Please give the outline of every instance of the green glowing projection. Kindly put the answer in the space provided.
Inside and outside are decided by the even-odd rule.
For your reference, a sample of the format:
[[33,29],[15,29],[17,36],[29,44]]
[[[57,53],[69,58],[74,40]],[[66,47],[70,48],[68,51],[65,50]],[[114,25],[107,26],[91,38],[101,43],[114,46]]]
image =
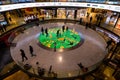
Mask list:
[[39,35],[38,39],[41,44],[47,47],[51,48],[55,48],[55,46],[57,50],[58,49],[70,48],[78,44],[81,40],[81,38],[79,34],[78,35],[78,31],[77,33],[74,29],[67,29],[63,31],[61,28],[51,28],[53,29],[48,29],[48,35],[44,32]]

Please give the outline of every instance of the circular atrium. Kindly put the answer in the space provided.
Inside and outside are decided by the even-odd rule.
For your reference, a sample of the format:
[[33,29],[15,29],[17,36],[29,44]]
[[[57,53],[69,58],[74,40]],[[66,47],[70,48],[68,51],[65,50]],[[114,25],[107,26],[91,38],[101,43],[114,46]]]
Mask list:
[[120,10],[119,1],[114,1],[98,0],[100,1],[92,0],[93,1],[85,0],[29,0],[9,0],[5,1],[0,1],[0,56],[0,80],[119,80],[120,78],[120,20]]

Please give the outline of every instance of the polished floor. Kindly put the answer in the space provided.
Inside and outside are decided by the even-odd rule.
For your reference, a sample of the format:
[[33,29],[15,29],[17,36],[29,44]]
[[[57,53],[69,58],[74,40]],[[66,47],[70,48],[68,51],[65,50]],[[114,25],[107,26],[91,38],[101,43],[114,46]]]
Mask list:
[[[92,65],[93,66],[95,67],[105,56],[107,51],[105,48],[106,47],[106,43],[104,39],[96,32],[91,29],[85,29],[85,27],[81,25],[69,23],[66,24],[70,29],[74,29],[73,28],[78,32],[84,37],[84,42],[81,46],[76,49],[64,52],[57,52],[51,51],[44,49],[41,47],[37,45],[38,41],[37,39],[40,33],[41,29],[41,27],[46,28],[58,27],[62,27],[64,24],[65,23],[46,23],[48,24],[44,24],[37,26],[32,27],[24,31],[25,32],[20,34],[14,39],[13,43],[15,43],[17,44],[16,47],[11,47],[10,49],[11,55],[13,59],[19,66],[23,67],[24,64],[30,64],[32,67],[32,69],[28,71],[37,74],[37,68],[38,66],[44,68],[45,68],[46,72],[48,72],[51,65],[52,65],[52,71],[53,71],[58,74],[59,79],[60,78],[65,77],[71,77],[84,74],[80,71],[80,70],[79,66],[77,64],[81,62],[86,68],[87,66],[89,71],[93,69]],[[28,60],[25,60],[23,63],[20,53],[19,49],[23,49],[25,51],[26,55],[28,58]],[[29,45],[32,45],[34,49],[34,54],[37,56],[31,57],[29,50]],[[36,66],[36,62],[39,62],[39,65],[37,65]],[[35,72],[32,70],[35,69]],[[48,76],[46,73],[45,76]]]

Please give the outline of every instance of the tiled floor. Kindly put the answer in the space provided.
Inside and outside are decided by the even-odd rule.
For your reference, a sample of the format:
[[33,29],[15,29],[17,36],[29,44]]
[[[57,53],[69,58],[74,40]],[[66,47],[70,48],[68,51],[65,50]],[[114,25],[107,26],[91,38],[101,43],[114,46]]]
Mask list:
[[[77,76],[79,74],[79,66],[77,64],[81,62],[84,66],[90,68],[89,70],[93,69],[90,67],[93,66],[95,64],[96,64],[102,60],[106,54],[106,49],[105,51],[106,44],[105,40],[97,33],[91,29],[85,29],[85,27],[77,24],[67,23],[66,25],[71,29],[75,28],[74,29],[82,34],[85,40],[83,44],[79,47],[76,49],[70,51],[62,52],[55,52],[46,50],[36,44],[38,43],[37,37],[39,36],[41,29],[41,27],[47,28],[60,27],[61,27],[65,24],[63,23],[46,23],[48,24],[43,24],[38,27],[35,26],[26,30],[15,38],[13,42],[13,43],[17,43],[16,47],[11,47],[11,53],[12,57],[17,64],[21,66],[22,66],[27,63],[28,64],[32,65],[32,70],[29,71],[33,73],[33,70],[34,68],[37,75],[37,67],[36,62],[39,62],[39,66],[43,68],[45,68],[46,72],[50,71],[49,70],[50,65],[52,65],[52,71],[56,72],[58,75],[58,77],[66,77]],[[22,62],[19,49],[23,49],[25,52],[28,58],[28,60],[23,62],[22,64]],[[32,45],[34,49],[34,53],[38,56],[34,57],[30,57],[32,56],[29,54],[28,46],[31,45]],[[45,76],[48,76],[46,73]],[[82,73],[80,73],[80,74],[84,74]]]

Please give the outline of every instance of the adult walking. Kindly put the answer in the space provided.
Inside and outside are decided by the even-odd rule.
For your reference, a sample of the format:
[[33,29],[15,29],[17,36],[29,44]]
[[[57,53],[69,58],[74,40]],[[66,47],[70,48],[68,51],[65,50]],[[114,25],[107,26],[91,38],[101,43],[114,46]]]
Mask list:
[[33,48],[30,44],[29,48],[31,56],[32,57],[37,55],[33,54]]
[[20,49],[21,54],[22,58],[22,62],[24,61],[24,57],[27,61],[28,59],[25,54],[24,50]]

